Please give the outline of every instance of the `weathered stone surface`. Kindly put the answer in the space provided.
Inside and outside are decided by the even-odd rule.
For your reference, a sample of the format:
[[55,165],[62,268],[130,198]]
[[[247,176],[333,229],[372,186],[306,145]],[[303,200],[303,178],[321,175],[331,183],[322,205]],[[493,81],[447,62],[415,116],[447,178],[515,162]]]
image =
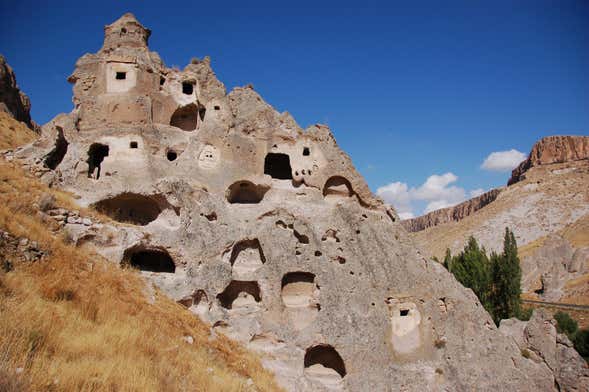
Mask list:
[[410,232],[417,232],[441,224],[454,221],[455,222],[459,221],[479,210],[495,200],[503,188],[496,188],[482,194],[474,198],[468,200],[455,206],[433,211],[420,217],[404,220],[401,223],[406,230]]
[[527,159],[521,163],[518,167],[513,170],[512,175],[508,182],[508,186],[515,183],[526,177],[524,173],[532,167],[542,165],[568,162],[586,159],[589,159],[589,136],[551,136],[540,139],[533,147]]
[[565,334],[557,334],[556,327],[556,322],[547,310],[537,309],[530,320],[526,322],[515,319],[502,320],[499,330],[507,336],[511,336],[522,351],[522,355],[529,357],[529,360],[546,364],[554,374],[556,383],[560,391],[589,391],[589,368],[586,361],[578,354]]
[[564,238],[557,234],[552,234],[546,238],[538,248],[533,252],[522,257],[521,262],[522,269],[524,273],[522,277],[522,288],[524,292],[534,292],[538,295],[540,299],[548,301],[558,301],[565,293],[564,289],[567,282],[584,274],[589,273],[589,256],[589,247],[575,248]]
[[16,263],[31,262],[36,262],[45,256],[47,253],[40,248],[39,244],[24,237],[18,238],[7,232],[0,231],[0,267],[6,272],[10,271]]
[[75,244],[90,243],[107,258],[141,268],[145,278],[212,325],[213,332],[225,334],[260,352],[283,386],[292,391],[348,390],[353,391],[495,390],[554,391],[554,379],[547,366],[523,359],[516,344],[499,332],[471,290],[465,289],[442,267],[425,259],[415,248],[394,211],[374,197],[348,157],[338,147],[328,127],[316,124],[303,131],[288,113],[278,113],[250,87],[237,88],[227,94],[210,67],[210,60],[196,61],[181,70],[169,69],[147,46],[148,33],[130,13],[105,28],[105,42],[98,54],[86,54],[78,61],[73,76],[75,109],[71,114],[60,115],[43,127],[42,139],[13,153],[47,182],[76,194],[81,205],[94,205],[120,223],[86,224],[77,214],[48,210],[48,214],[64,224]]
[[20,90],[17,84],[15,75],[12,69],[4,57],[0,54],[0,111],[3,111],[9,114],[17,120],[23,122],[31,129],[37,131],[39,130],[37,124],[31,120],[30,113],[31,104],[27,95]]

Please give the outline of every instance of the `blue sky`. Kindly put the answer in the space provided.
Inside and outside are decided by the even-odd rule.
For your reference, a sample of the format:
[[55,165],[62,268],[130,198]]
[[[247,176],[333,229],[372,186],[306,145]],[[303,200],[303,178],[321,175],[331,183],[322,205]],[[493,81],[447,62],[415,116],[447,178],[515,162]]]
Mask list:
[[250,83],[275,109],[290,111],[302,127],[319,122],[330,125],[340,145],[350,156],[373,190],[394,203],[405,216],[459,201],[474,191],[505,184],[509,173],[481,169],[481,165],[489,153],[514,149],[527,154],[535,140],[550,134],[589,134],[589,2],[585,0],[535,1],[491,1],[339,2],[301,1],[280,4],[276,2],[192,2],[104,1],[85,4],[74,2],[0,1],[0,51],[14,68],[21,88],[32,98],[34,119],[42,124],[58,113],[71,110],[71,87],[66,81],[78,57],[87,52],[96,52],[102,44],[103,28],[125,12],[132,11],[145,26],[153,30],[150,45],[168,65],[185,66],[193,56],[211,55],[213,68],[228,89]]

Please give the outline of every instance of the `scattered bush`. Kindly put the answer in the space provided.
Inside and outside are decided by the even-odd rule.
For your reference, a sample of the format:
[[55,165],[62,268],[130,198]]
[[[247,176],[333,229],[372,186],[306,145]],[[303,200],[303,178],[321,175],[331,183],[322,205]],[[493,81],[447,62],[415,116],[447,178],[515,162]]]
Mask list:
[[533,313],[533,308],[522,308],[519,313],[516,317],[520,320],[523,321],[529,321]]
[[575,348],[579,354],[587,360],[589,360],[589,329],[583,329],[578,331],[573,338],[573,343]]
[[561,311],[554,314],[554,318],[557,322],[557,331],[560,333],[565,333],[571,338],[576,333],[578,329],[578,325],[576,321],[571,318],[569,314]]

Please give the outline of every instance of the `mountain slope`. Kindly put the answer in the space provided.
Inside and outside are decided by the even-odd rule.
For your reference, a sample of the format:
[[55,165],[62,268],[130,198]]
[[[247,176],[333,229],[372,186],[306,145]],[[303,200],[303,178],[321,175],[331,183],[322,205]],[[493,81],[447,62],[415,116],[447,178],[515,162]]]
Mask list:
[[[589,211],[589,161],[587,157],[587,137],[551,137],[542,140],[533,148],[529,158],[515,170],[509,185],[501,190],[494,200],[477,210],[464,215],[460,219],[428,227],[410,234],[426,254],[442,259],[447,248],[456,253],[463,247],[468,237],[473,235],[489,250],[500,251],[502,244],[502,233],[506,226],[514,231],[520,250],[523,276],[522,280],[523,288],[530,298],[537,298],[552,301],[573,299],[579,303],[588,303],[587,290],[583,287],[589,270],[589,227],[587,223]],[[403,223],[407,227],[424,227],[434,220],[428,215],[440,213],[435,212]],[[450,207],[443,215],[454,215]]]

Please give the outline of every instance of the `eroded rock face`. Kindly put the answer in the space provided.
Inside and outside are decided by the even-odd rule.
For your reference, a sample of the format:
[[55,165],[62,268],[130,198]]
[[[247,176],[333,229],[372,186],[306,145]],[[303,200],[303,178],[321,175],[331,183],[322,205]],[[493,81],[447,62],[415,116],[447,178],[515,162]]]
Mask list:
[[12,69],[1,54],[0,57],[0,110],[10,114],[14,118],[19,121],[24,122],[31,130],[38,130],[38,126],[31,120],[30,113],[31,104],[28,96],[21,91],[20,90],[17,84],[15,75]]
[[556,322],[546,310],[539,309],[534,311],[532,318],[527,322],[514,319],[502,320],[499,330],[507,336],[512,337],[522,352],[522,356],[527,357],[527,360],[540,364],[545,364],[554,374],[556,383],[560,391],[589,391],[589,369],[585,360],[577,353],[569,339],[563,334],[558,334],[556,330]]
[[580,277],[589,272],[589,247],[574,248],[565,238],[557,234],[553,234],[548,237],[533,253],[522,258],[521,263],[523,273],[522,280],[522,290],[525,292],[533,292],[537,294],[540,299],[547,301],[558,301],[565,295],[565,285],[572,279]]
[[534,145],[527,159],[521,163],[518,167],[513,170],[512,175],[508,182],[508,186],[525,178],[525,172],[532,167],[546,164],[561,163],[589,159],[589,136],[551,136],[543,138]]
[[374,197],[326,126],[314,125],[303,131],[288,113],[278,113],[250,88],[236,88],[227,95],[223,84],[216,79],[208,59],[188,65],[182,70],[169,69],[147,46],[148,31],[128,13],[105,29],[105,43],[97,54],[86,54],[78,61],[72,77],[76,107],[72,113],[60,115],[43,127],[42,139],[13,154],[47,182],[77,194],[82,205],[100,205],[111,217],[124,221],[87,226],[76,224],[71,241],[91,244],[106,257],[141,268],[145,277],[210,324],[215,333],[224,333],[263,355],[264,364],[274,371],[280,383],[291,391],[485,390],[553,391],[553,376],[545,366],[523,359],[515,343],[497,330],[472,291],[464,289],[442,266],[427,261],[414,247],[393,210]]
[[479,210],[494,201],[502,190],[504,188],[496,188],[498,189],[493,189],[481,195],[466,201],[455,206],[433,211],[420,217],[404,220],[400,223],[410,232],[416,232],[445,223],[454,221],[455,222],[459,221]]

